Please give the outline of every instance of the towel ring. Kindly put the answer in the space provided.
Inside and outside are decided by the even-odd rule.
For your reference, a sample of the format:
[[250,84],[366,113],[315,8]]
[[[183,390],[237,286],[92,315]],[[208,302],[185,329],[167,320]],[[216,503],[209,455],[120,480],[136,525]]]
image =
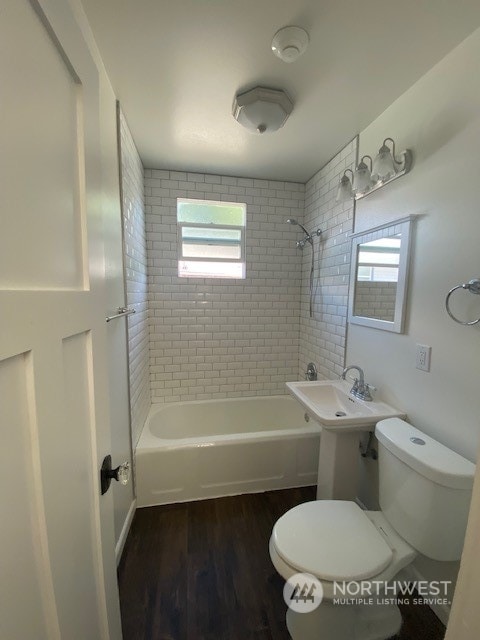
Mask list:
[[476,320],[468,322],[461,321],[454,316],[450,309],[449,305],[450,297],[456,290],[460,289],[464,289],[467,291],[476,295],[480,295],[480,278],[476,278],[471,280],[467,283],[461,284],[456,286],[449,291],[446,297],[445,304],[446,310],[448,314],[453,320],[459,324],[466,326],[471,326],[476,324],[480,322],[480,317]]

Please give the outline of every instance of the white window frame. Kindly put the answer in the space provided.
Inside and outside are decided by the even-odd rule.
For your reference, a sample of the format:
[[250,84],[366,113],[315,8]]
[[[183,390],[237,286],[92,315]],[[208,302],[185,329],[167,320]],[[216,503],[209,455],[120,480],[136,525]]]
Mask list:
[[[178,222],[178,260],[205,262],[226,262],[230,263],[245,262],[245,226],[223,225],[219,225],[208,223],[200,223]],[[183,246],[184,242],[182,234],[182,230],[184,227],[198,229],[206,229],[235,230],[240,231],[240,239],[239,243],[240,247],[240,258],[234,258],[186,257],[183,254]],[[203,244],[209,244],[207,238]]]
[[[225,275],[219,276],[214,275],[202,276],[198,276],[194,274],[188,274],[178,276],[184,278],[193,278],[197,277],[206,278],[245,279],[246,277],[246,253],[245,242],[246,220],[246,203],[203,200],[197,199],[177,198],[177,266],[181,262],[197,262],[214,263],[243,264],[242,277]],[[184,227],[195,229],[218,229],[228,231],[236,230],[240,232],[240,258],[195,257],[185,257],[183,254],[183,240],[182,231]],[[207,223],[183,222],[178,221],[178,206],[179,202],[184,202],[196,204],[212,205],[214,206],[218,205],[242,207],[244,212],[244,225],[234,225]],[[206,240],[205,244],[209,244]]]

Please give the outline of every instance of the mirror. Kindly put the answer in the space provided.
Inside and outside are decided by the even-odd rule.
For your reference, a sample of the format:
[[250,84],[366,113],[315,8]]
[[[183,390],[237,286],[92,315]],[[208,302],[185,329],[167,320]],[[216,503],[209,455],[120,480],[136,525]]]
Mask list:
[[411,216],[364,232],[353,234],[348,322],[398,333],[402,333],[404,328],[405,305],[409,260]]

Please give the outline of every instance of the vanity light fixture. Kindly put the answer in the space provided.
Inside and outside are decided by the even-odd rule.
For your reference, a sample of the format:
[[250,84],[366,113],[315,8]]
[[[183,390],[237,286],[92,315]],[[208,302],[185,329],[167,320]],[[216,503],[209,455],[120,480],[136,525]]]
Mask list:
[[[398,159],[395,152],[395,141],[389,137],[384,140],[374,161],[369,155],[364,155],[352,175],[353,180],[351,182],[347,175],[348,168],[344,173],[340,181],[336,199],[337,202],[344,202],[353,198],[357,201],[409,172],[412,166],[412,152],[408,149],[401,152]],[[370,169],[365,161],[368,157],[370,161]],[[391,150],[386,143],[391,143]]]
[[[354,176],[352,169],[346,169],[343,174],[341,179],[339,185],[336,198],[336,202],[345,202],[351,200],[353,196],[353,189],[352,184]],[[351,178],[346,174],[351,173]]]
[[[368,155],[364,155],[355,170],[353,177],[353,190],[355,194],[364,194],[369,191],[372,186],[372,175],[371,175],[373,164],[372,158]],[[370,160],[370,167],[365,163],[365,159]]]
[[[401,153],[402,157],[398,160],[395,156],[395,141],[391,138],[386,138],[383,143],[373,163],[372,172],[372,179],[376,182],[380,181],[384,183],[392,179],[405,168],[408,162],[410,169],[411,159],[411,152],[407,150]],[[392,146],[392,150],[387,146],[386,142],[391,142]]]

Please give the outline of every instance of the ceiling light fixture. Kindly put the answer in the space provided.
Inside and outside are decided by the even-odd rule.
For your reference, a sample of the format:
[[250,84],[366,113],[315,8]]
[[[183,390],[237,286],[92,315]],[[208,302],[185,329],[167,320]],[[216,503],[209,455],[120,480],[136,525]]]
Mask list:
[[[407,149],[403,151],[398,159],[395,154],[395,141],[391,138],[386,138],[373,162],[371,156],[364,155],[353,173],[348,168],[344,173],[340,181],[336,199],[337,202],[343,202],[353,199],[358,200],[370,194],[411,171],[413,158],[411,150]],[[370,161],[370,169],[364,161],[367,157]],[[346,175],[349,170],[352,174],[352,180]],[[387,146],[387,142],[391,142],[392,150]]]
[[305,51],[309,42],[309,37],[307,32],[302,28],[295,26],[288,26],[279,30],[274,36],[271,47],[274,54],[283,61],[287,63],[291,63],[297,60]]
[[232,114],[235,119],[250,132],[260,134],[273,132],[282,127],[293,109],[293,103],[285,91],[270,89],[263,87],[256,87],[248,91],[236,95],[234,99],[232,110]]

